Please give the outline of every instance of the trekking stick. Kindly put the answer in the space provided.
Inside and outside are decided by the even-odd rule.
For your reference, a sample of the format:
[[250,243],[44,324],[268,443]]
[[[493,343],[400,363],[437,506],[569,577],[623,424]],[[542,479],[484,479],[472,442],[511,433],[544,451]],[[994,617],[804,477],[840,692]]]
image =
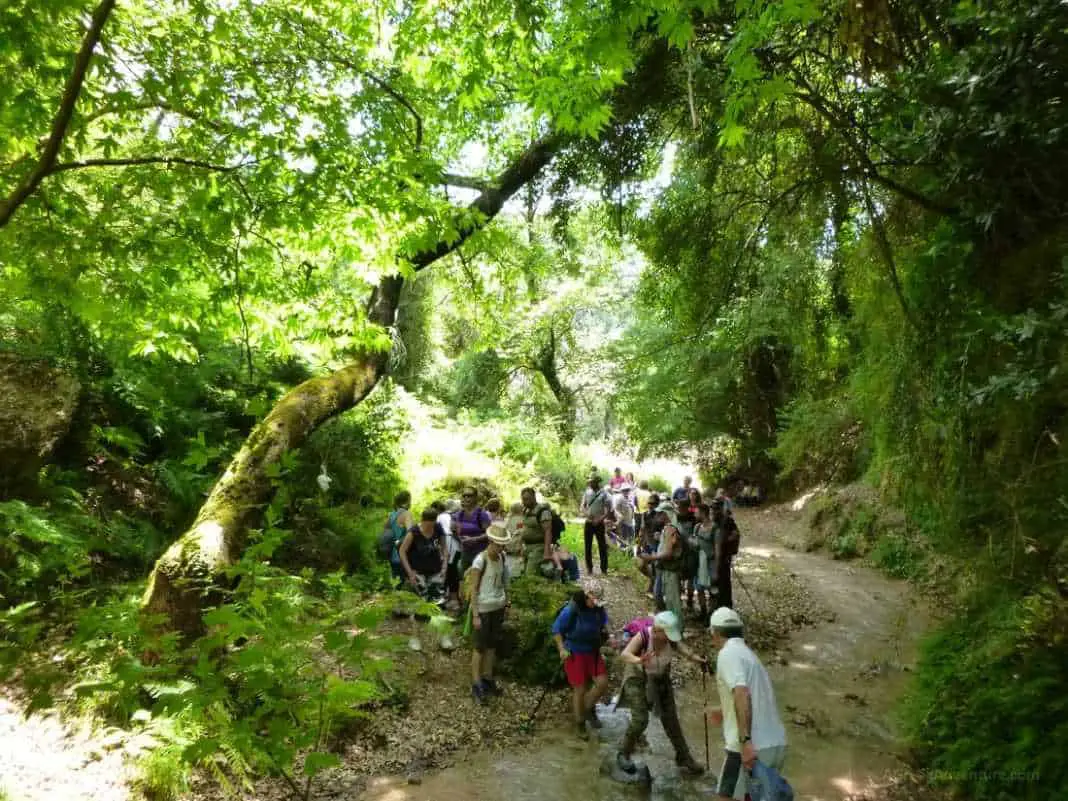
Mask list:
[[762,610],[755,602],[751,594],[745,584],[742,582],[738,573],[732,564],[731,571],[735,581],[742,587],[755,611],[762,617],[764,616]]
[[563,667],[561,663],[560,669],[557,670],[546,684],[527,721],[521,725],[521,728],[527,731],[531,730],[535,718],[541,706],[556,680],[556,679]]
[[706,772],[710,771],[710,751],[709,726],[707,712],[707,699],[706,678],[707,672],[703,665],[701,673],[702,677],[703,714],[704,728],[704,738],[706,762]]

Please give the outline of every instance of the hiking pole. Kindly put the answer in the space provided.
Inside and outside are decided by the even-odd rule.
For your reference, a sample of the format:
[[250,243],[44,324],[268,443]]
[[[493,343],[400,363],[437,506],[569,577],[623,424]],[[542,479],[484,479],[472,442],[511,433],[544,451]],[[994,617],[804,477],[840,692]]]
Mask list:
[[560,669],[554,671],[553,675],[546,684],[527,721],[521,725],[521,729],[528,732],[532,729],[534,720],[541,706],[550,690],[554,684],[563,667],[561,663]]
[[707,664],[704,664],[701,671],[702,680],[703,712],[705,753],[706,759],[706,772],[710,771],[710,746],[707,701],[706,676],[708,671]]
[[732,564],[731,570],[734,580],[742,587],[755,611],[762,617],[764,617],[762,610],[754,601],[753,597],[744,583],[741,579],[737,571]]

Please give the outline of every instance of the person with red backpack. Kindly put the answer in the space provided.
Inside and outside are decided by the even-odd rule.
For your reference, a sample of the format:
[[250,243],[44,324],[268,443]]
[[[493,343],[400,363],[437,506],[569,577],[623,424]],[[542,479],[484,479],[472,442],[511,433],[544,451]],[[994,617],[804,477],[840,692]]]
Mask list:
[[674,612],[666,611],[656,614],[651,625],[642,629],[630,639],[619,658],[626,665],[620,703],[631,708],[631,721],[617,755],[617,766],[628,774],[637,770],[631,758],[639,739],[648,726],[650,709],[659,716],[664,729],[675,750],[675,762],[686,775],[700,775],[703,771],[691,754],[679,721],[671,680],[671,667],[676,654],[701,665],[703,670],[709,669],[707,661],[683,645],[680,621]]

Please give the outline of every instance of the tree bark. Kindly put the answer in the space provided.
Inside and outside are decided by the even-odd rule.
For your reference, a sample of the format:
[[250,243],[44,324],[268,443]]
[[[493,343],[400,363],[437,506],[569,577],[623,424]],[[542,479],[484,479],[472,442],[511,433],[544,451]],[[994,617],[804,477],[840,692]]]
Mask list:
[[[192,635],[202,629],[201,610],[216,599],[220,576],[242,555],[247,530],[255,525],[274,492],[270,471],[285,452],[300,447],[319,425],[362,402],[386,373],[389,354],[368,351],[353,363],[327,376],[310,379],[284,395],[251,434],[212,490],[192,526],[156,562],[142,600],[142,613],[163,618],[165,627]],[[533,143],[467,207],[468,221],[460,230],[458,239],[441,243],[408,259],[417,272],[457,249],[471,235],[497,215],[507,200],[547,165],[567,140],[552,134]],[[368,319],[386,328],[393,326],[404,280],[400,274],[383,278],[373,293],[367,308]]]
[[104,27],[116,4],[116,0],[102,0],[92,14],[90,25],[83,37],[72,71],[67,81],[59,107],[53,121],[49,136],[44,145],[37,163],[7,198],[0,200],[0,229],[7,224],[21,205],[32,196],[44,179],[54,172],[58,155],[67,133],[90,63],[93,52],[100,39]]

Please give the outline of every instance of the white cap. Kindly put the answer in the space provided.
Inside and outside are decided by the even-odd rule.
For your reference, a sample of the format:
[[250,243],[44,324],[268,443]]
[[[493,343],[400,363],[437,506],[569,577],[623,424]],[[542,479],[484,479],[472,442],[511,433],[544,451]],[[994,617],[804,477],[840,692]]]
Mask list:
[[710,628],[743,628],[743,622],[737,612],[728,607],[719,607],[712,614],[710,620]]
[[682,640],[682,634],[677,617],[672,611],[664,611],[654,615],[654,627],[662,629],[670,641],[674,642],[678,642]]

